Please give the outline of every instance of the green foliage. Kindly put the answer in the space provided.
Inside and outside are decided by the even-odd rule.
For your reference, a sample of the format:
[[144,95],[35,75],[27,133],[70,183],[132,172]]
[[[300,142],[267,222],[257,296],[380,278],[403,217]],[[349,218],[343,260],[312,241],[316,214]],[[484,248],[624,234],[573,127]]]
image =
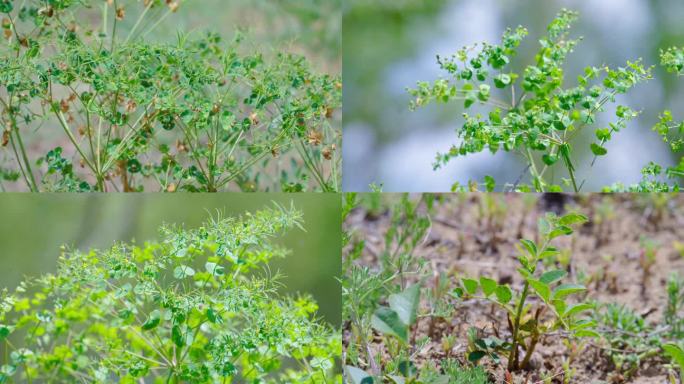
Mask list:
[[671,343],[672,344],[667,344],[663,346],[665,352],[679,368],[682,376],[684,376],[684,350],[679,346],[675,344]]
[[601,336],[609,345],[605,352],[615,367],[615,372],[626,378],[631,377],[645,360],[657,353],[661,341],[651,325],[640,315],[622,305],[611,303],[605,305],[602,310],[596,312],[595,319],[602,329]]
[[[344,202],[346,217],[359,204],[366,204],[373,208],[372,214],[386,215],[390,216],[389,226],[384,235],[384,245],[379,256],[381,269],[375,270],[354,263],[361,257],[366,246],[365,239],[348,227],[346,233],[348,240],[343,259],[344,276],[343,281],[343,318],[350,323],[351,331],[349,343],[346,349],[346,376],[353,383],[369,383],[387,380],[397,383],[420,383],[421,374],[413,364],[408,355],[411,345],[410,335],[420,314],[421,283],[408,283],[407,277],[423,274],[423,263],[413,255],[415,250],[423,240],[431,224],[428,213],[432,208],[434,198],[427,194],[418,199],[411,198],[408,194],[394,195],[366,194],[361,201],[355,194],[346,194]],[[392,361],[382,368],[376,359],[380,358],[369,346],[373,337],[373,329],[379,333],[389,347]]]
[[671,275],[667,283],[667,305],[664,314],[665,323],[669,326],[670,330],[669,333],[673,339],[684,339],[684,279],[675,273]]
[[[580,317],[583,313],[593,308],[591,304],[583,302],[570,302],[569,296],[582,292],[587,288],[581,285],[561,282],[568,274],[563,270],[538,271],[539,262],[551,255],[560,254],[559,250],[550,244],[553,239],[573,233],[573,226],[584,223],[587,219],[579,214],[571,213],[561,217],[549,214],[539,222],[540,240],[537,242],[525,239],[520,240],[518,260],[521,266],[518,271],[524,282],[522,290],[518,292],[513,291],[507,284],[500,285],[494,280],[483,276],[478,279],[462,278],[460,286],[454,290],[454,295],[461,299],[478,298],[490,301],[505,310],[507,315],[507,322],[511,334],[509,342],[496,338],[480,338],[475,334],[470,334],[470,351],[468,360],[475,363],[487,355],[498,363],[500,352],[508,353],[508,371],[514,371],[527,368],[531,357],[537,344],[545,334],[558,329],[564,330],[574,337],[596,337],[595,322]],[[541,316],[548,312],[553,318],[553,322],[548,322]],[[532,299],[538,304],[536,309],[526,304]],[[521,346],[526,350],[521,362],[519,354]]]
[[301,224],[301,213],[293,208],[286,209],[277,206],[239,217],[214,218],[195,230],[178,226],[163,226],[160,231],[160,241],[139,245],[122,243],[105,250],[80,251],[63,249],[58,271],[21,284],[13,293],[3,292],[0,304],[0,341],[8,355],[2,359],[0,383],[55,382],[132,383],[136,382],[199,383],[250,382],[269,383],[292,382],[304,383],[342,382],[334,372],[335,359],[341,355],[341,341],[338,333],[315,318],[316,304],[309,296],[289,297],[278,294],[279,278],[268,273],[267,264],[271,259],[285,257],[288,251],[271,243],[274,237]]
[[[5,35],[0,50],[0,83],[6,92],[0,100],[0,120],[5,131],[3,146],[29,190],[70,191],[127,191],[157,190],[166,191],[273,190],[296,191],[309,190],[336,191],[339,184],[339,133],[335,128],[335,111],[341,107],[341,79],[312,71],[305,57],[283,52],[253,52],[242,34],[237,32],[231,41],[225,43],[216,33],[194,38],[179,32],[175,43],[155,43],[145,38],[169,14],[185,7],[177,2],[146,1],[142,8],[135,2],[55,1],[46,6],[44,1],[33,0],[21,3],[7,0],[3,24]],[[40,137],[50,137],[45,130],[55,127],[64,135],[62,140],[45,141],[43,146],[52,148],[47,155],[34,158],[25,145],[28,132],[38,129]],[[116,26],[129,19],[136,21],[126,34]],[[94,14],[92,8],[101,8],[101,15]]]
[[371,322],[374,328],[381,333],[397,337],[404,343],[408,343],[408,333],[411,326],[415,323],[417,315],[420,298],[420,285],[416,284],[407,288],[400,293],[390,295],[388,299],[389,307],[380,306],[373,315]]
[[665,68],[668,72],[675,73],[679,76],[684,75],[684,48],[670,47],[665,50],[661,50],[660,57],[661,63]]
[[[437,57],[438,65],[449,75],[432,83],[419,82],[416,88],[407,90],[414,98],[410,105],[412,109],[434,101],[444,103],[460,101],[466,110],[480,104],[476,114],[464,113],[464,122],[456,132],[460,142],[444,154],[438,154],[434,166],[436,170],[454,158],[488,150],[493,153],[500,151],[519,153],[525,158],[531,186],[512,182],[503,186],[513,190],[560,191],[564,186],[550,183],[546,176],[555,168],[562,167],[570,178],[563,183],[577,193],[583,185],[575,176],[580,161],[574,154],[582,149],[576,147],[575,142],[581,132],[592,129],[596,138],[587,148],[593,155],[591,167],[598,158],[609,154],[606,144],[640,113],[625,105],[617,105],[614,119],[606,126],[597,126],[598,115],[606,110],[607,105],[615,102],[618,95],[625,94],[644,81],[651,79],[651,68],[646,67],[638,60],[617,68],[587,66],[573,87],[568,87],[564,67],[565,59],[575,48],[580,40],[569,38],[569,31],[579,15],[575,12],[563,9],[547,27],[547,34],[540,39],[540,46],[533,63],[517,74],[509,65],[528,30],[522,27],[505,31],[499,44],[484,43],[463,48],[449,58]],[[663,63],[669,70],[681,73],[682,51],[673,48],[662,53]],[[665,183],[645,182],[631,189],[648,190],[674,189]],[[682,167],[668,169],[668,176],[676,174]],[[492,180],[486,180],[486,190],[490,189],[493,184]],[[494,94],[490,83],[498,90]],[[681,145],[679,140],[675,140],[677,148]],[[650,168],[649,175],[656,171]],[[662,122],[657,131],[663,129]]]

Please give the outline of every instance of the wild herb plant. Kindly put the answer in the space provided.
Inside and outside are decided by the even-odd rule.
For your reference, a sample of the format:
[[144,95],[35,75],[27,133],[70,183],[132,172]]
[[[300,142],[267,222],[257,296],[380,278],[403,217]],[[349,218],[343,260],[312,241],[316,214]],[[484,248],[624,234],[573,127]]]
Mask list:
[[607,343],[607,347],[604,352],[614,367],[611,375],[617,380],[629,380],[637,371],[644,361],[658,354],[659,352],[660,339],[654,332],[654,327],[644,317],[627,307],[613,303],[609,303],[596,310],[595,319],[601,330],[601,336]]
[[[510,333],[510,340],[502,340],[496,337],[480,338],[471,334],[471,350],[467,358],[474,363],[487,356],[498,362],[502,353],[507,355],[507,368],[509,372],[528,368],[533,353],[538,343],[543,342],[545,335],[555,330],[562,330],[572,337],[593,337],[598,335],[594,329],[595,323],[582,317],[583,313],[593,308],[592,304],[584,302],[571,302],[568,297],[586,290],[585,286],[569,283],[558,284],[568,273],[563,270],[539,270],[540,263],[546,256],[561,252],[550,243],[556,237],[573,234],[572,226],[583,223],[588,219],[580,214],[571,213],[561,217],[549,213],[540,222],[538,243],[527,239],[520,240],[518,260],[520,264],[518,271],[524,282],[521,291],[515,291],[506,284],[499,284],[493,279],[483,276],[478,279],[463,278],[460,285],[454,291],[455,296],[462,299],[476,298],[490,301],[505,310],[507,323]],[[524,355],[520,356],[523,349]]]
[[[609,104],[614,104],[618,95],[626,94],[639,84],[652,78],[652,67],[645,67],[641,60],[629,61],[622,68],[587,66],[571,87],[565,75],[564,62],[580,41],[569,37],[570,29],[579,16],[576,12],[563,9],[548,26],[546,35],[540,38],[540,47],[534,58],[534,62],[518,73],[511,68],[511,62],[517,54],[519,46],[528,33],[524,27],[506,30],[499,44],[484,43],[466,47],[449,57],[437,56],[437,63],[448,75],[433,82],[418,82],[417,88],[407,90],[414,98],[409,107],[414,109],[433,102],[444,103],[460,102],[467,111],[480,105],[475,114],[463,113],[463,125],[455,131],[460,141],[446,153],[437,155],[433,168],[438,169],[454,158],[488,150],[493,153],[500,151],[512,152],[522,156],[526,162],[525,170],[518,179],[499,183],[506,189],[522,191],[559,191],[568,187],[577,193],[585,183],[577,174],[581,159],[575,154],[583,149],[577,147],[578,138],[584,131],[592,130],[595,136],[588,148],[593,155],[589,165],[593,166],[598,158],[608,155],[606,144],[641,113],[625,105],[616,104],[614,120],[605,127],[597,123],[599,114],[605,112]],[[629,188],[619,184],[607,189],[620,190],[656,191],[679,190],[675,179],[682,174],[682,164],[665,170],[660,166],[652,163],[643,169],[644,181]],[[684,125],[673,123],[672,114],[666,111],[654,129],[676,150],[681,149],[682,139],[669,137],[674,133],[681,135],[684,131]],[[661,62],[668,71],[682,75],[682,49],[671,48],[661,53]],[[552,183],[550,176],[558,167],[569,177],[561,183]],[[493,178],[485,176],[483,189],[492,190],[496,184]],[[519,182],[524,173],[529,173],[531,186]],[[477,183],[470,182],[469,190],[478,189]],[[460,190],[465,188],[457,183],[453,188]],[[667,177],[667,181],[660,180],[663,175]]]
[[287,256],[288,251],[272,243],[273,238],[301,224],[301,212],[276,206],[239,217],[216,217],[197,229],[186,229],[181,226],[165,226],[160,229],[161,240],[141,245],[119,243],[108,249],[84,251],[63,248],[57,273],[25,281],[13,292],[3,291],[0,303],[0,342],[6,355],[1,358],[0,383],[60,382],[125,383],[222,383],[233,382],[276,383],[289,382],[306,383],[341,382],[341,377],[334,372],[335,359],[341,355],[341,340],[339,334],[316,318],[317,304],[308,296],[289,297],[279,294],[279,276],[271,274],[267,267],[270,260]]
[[[183,11],[190,2],[147,0],[72,1],[6,0],[0,2],[3,36],[0,48],[0,121],[3,130],[1,170],[5,181],[19,181],[29,191],[135,191],[150,190],[173,191],[268,190],[299,191],[305,190],[336,191],[339,185],[339,133],[335,128],[334,116],[341,103],[341,79],[316,73],[303,56],[269,50],[255,51],[241,32],[226,43],[215,33],[194,37],[179,31],[175,43],[151,42],[148,36],[170,13]],[[46,151],[37,153],[27,145],[30,137]]]
[[[415,344],[415,325],[421,314],[419,303],[424,286],[421,282],[425,276],[424,262],[414,255],[415,250],[425,238],[431,225],[430,214],[435,198],[428,193],[415,200],[405,193],[400,196],[388,195],[384,205],[389,218],[389,225],[384,234],[382,249],[377,251],[379,269],[372,269],[355,263],[368,249],[364,239],[353,240],[355,233],[349,233],[343,264],[345,271],[343,283],[344,308],[343,313],[349,332],[345,352],[345,376],[352,383],[379,383],[388,380],[398,383],[450,382],[448,375],[440,374],[439,381],[426,381],[435,379],[434,372],[419,370],[412,361],[417,348]],[[379,334],[390,357],[389,361],[382,361],[382,356],[371,346],[374,334]],[[357,205],[363,203],[353,194],[346,194],[345,212],[350,212]],[[365,196],[376,209],[379,202],[376,196]]]

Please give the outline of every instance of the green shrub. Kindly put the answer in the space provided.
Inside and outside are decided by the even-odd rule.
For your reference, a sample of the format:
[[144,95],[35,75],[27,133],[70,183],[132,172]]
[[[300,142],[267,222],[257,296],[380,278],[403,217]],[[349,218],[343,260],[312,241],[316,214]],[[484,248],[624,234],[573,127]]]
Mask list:
[[261,271],[271,259],[285,257],[288,251],[271,243],[271,238],[301,224],[301,212],[276,207],[243,216],[212,219],[199,228],[190,230],[177,226],[165,226],[160,229],[161,240],[141,245],[121,243],[105,250],[76,251],[64,248],[57,273],[25,281],[13,293],[3,292],[0,304],[0,341],[7,355],[1,358],[0,383],[46,382],[85,382],[106,383],[118,380],[123,383],[153,382],[158,383],[216,383],[237,382],[270,383],[290,382],[305,383],[342,382],[334,371],[335,361],[342,353],[339,333],[315,318],[317,304],[308,296],[290,297],[280,295],[278,277]]
[[[186,8],[177,1],[106,1],[0,1],[0,16],[4,33],[0,47],[0,122],[3,128],[2,152],[7,160],[0,164],[4,180],[21,180],[27,190],[68,191],[166,191],[273,190],[296,191],[307,190],[336,191],[339,183],[339,134],[333,117],[341,104],[341,79],[314,72],[304,57],[288,53],[253,50],[240,32],[228,43],[213,33],[195,37],[178,32],[175,43],[155,43],[146,37],[171,13]],[[48,152],[35,154],[28,149],[28,137],[33,135]],[[133,25],[123,32],[123,21]]]
[[[418,81],[417,88],[408,90],[413,99],[410,105],[413,110],[434,101],[444,103],[461,102],[467,111],[477,105],[484,107],[485,111],[474,114],[464,113],[464,122],[457,132],[459,142],[446,153],[437,155],[434,168],[439,168],[455,158],[488,150],[492,153],[503,151],[517,153],[526,161],[524,173],[530,172],[530,186],[511,180],[500,184],[504,189],[518,191],[557,192],[569,187],[575,192],[580,191],[584,183],[576,174],[581,159],[576,156],[578,137],[582,132],[592,129],[594,135],[588,148],[593,156],[588,166],[593,166],[598,159],[608,155],[606,144],[640,114],[639,110],[615,103],[617,96],[630,92],[639,84],[652,78],[652,68],[644,66],[640,58],[619,68],[587,66],[571,87],[563,64],[581,40],[569,38],[571,28],[578,18],[578,13],[563,9],[548,26],[546,36],[540,37],[540,47],[531,64],[516,73],[510,65],[528,31],[522,27],[505,31],[499,44],[484,43],[466,47],[448,58],[437,56],[438,65],[448,76],[430,83]],[[642,169],[643,179],[639,184],[627,187],[619,183],[604,189],[615,191],[679,191],[678,179],[684,172],[684,159],[677,165],[665,168],[652,162]],[[670,111],[665,111],[653,128],[676,153],[683,147],[684,123],[675,123]],[[671,48],[661,53],[661,63],[670,72],[683,74],[684,55],[681,49]],[[613,121],[604,126],[598,124],[598,115],[604,112],[609,104],[616,104]],[[568,177],[558,184],[552,183],[548,176],[560,167]],[[495,183],[491,177],[484,176],[484,188],[489,191],[494,189]],[[478,189],[477,183],[471,182],[468,188]],[[467,189],[457,183],[453,190]]]

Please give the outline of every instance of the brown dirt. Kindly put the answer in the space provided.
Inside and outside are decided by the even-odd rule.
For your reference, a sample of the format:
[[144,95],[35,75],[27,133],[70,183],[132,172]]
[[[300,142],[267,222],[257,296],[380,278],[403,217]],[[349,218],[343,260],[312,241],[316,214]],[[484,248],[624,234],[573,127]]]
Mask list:
[[[590,220],[572,235],[554,240],[556,247],[571,250],[567,282],[582,280],[588,286],[587,299],[605,303],[621,303],[642,315],[651,323],[660,323],[667,298],[666,283],[671,273],[677,272],[684,277],[684,256],[676,248],[684,229],[684,197],[656,195],[581,195],[564,197],[514,194],[445,194],[431,217],[432,227],[414,254],[428,261],[418,277],[409,278],[414,282],[424,277],[426,291],[434,287],[440,273],[447,274],[452,288],[463,275],[472,277],[487,276],[508,284],[519,291],[522,281],[515,271],[518,266],[516,245],[521,237],[535,239],[537,230],[537,219],[549,210],[575,211],[585,214]],[[606,344],[598,340],[566,345],[560,335],[550,335],[541,342],[532,360],[533,369],[513,375],[516,383],[535,383],[554,374],[553,383],[563,383],[563,360],[571,359],[570,368],[577,370],[569,383],[668,383],[668,378],[659,356],[645,361],[633,377],[624,378],[617,374],[605,351]],[[455,310],[451,318],[435,321],[429,342],[416,355],[415,363],[420,367],[427,361],[437,362],[451,355],[464,362],[467,343],[466,330],[473,326],[479,328],[482,335],[500,334],[503,338],[509,336],[504,315],[491,304],[472,300],[464,302],[449,298]],[[345,228],[366,239],[366,248],[358,263],[371,267],[380,266],[378,257],[384,245],[384,232],[390,222],[387,212],[371,219],[364,208],[358,208],[346,219]],[[644,248],[642,238],[657,243],[655,263],[646,279],[640,262]],[[485,358],[483,362],[495,383],[504,382],[505,360],[498,366]],[[428,316],[421,318],[416,327],[416,340],[428,335],[432,319]],[[457,335],[455,346],[446,352],[442,345],[446,335]],[[373,349],[379,353],[386,354],[381,337],[376,337]],[[421,304],[423,313],[427,312],[428,304],[424,293]],[[350,334],[346,328],[345,339]]]

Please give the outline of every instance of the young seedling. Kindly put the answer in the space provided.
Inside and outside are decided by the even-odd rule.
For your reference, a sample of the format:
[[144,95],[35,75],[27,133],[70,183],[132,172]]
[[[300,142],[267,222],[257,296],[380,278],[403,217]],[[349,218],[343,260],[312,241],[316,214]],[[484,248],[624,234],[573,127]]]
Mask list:
[[308,296],[291,297],[278,293],[278,276],[261,273],[270,260],[287,256],[287,250],[272,243],[274,237],[301,225],[302,215],[297,209],[276,207],[237,217],[216,217],[197,229],[186,229],[181,226],[163,226],[160,231],[161,241],[139,245],[122,243],[105,250],[76,251],[65,248],[60,258],[58,272],[24,282],[12,293],[3,291],[0,298],[0,343],[7,354],[1,358],[0,383],[60,382],[121,383],[210,383],[243,382],[275,383],[288,382],[306,383],[342,382],[334,367],[341,354],[341,336],[328,325],[316,319],[317,304]]
[[[271,53],[251,52],[241,32],[227,43],[216,33],[190,37],[179,30],[175,42],[157,43],[146,37],[173,12],[181,12],[187,5],[178,1],[37,1],[2,0],[0,8],[4,38],[0,38],[0,110],[1,150],[4,161],[0,165],[5,180],[17,180],[29,191],[166,191],[217,191],[228,190],[337,191],[339,186],[339,132],[335,129],[334,112],[341,104],[341,79],[314,72],[303,56],[280,52]],[[28,148],[30,138],[48,151],[36,153]],[[53,138],[50,128],[61,134]]]
[[[511,372],[527,368],[537,345],[543,340],[545,335],[555,329],[561,329],[576,337],[598,336],[592,328],[596,323],[580,318],[582,313],[593,308],[591,304],[582,302],[572,303],[568,300],[569,296],[584,291],[585,287],[577,284],[559,283],[568,274],[562,270],[539,271],[538,266],[543,258],[551,254],[556,254],[560,251],[551,245],[551,241],[559,236],[570,235],[573,231],[572,227],[583,223],[588,219],[580,214],[571,213],[561,217],[550,214],[540,221],[540,242],[524,239],[520,241],[520,254],[518,258],[521,266],[518,271],[524,283],[521,291],[514,291],[507,285],[500,285],[494,280],[484,276],[477,279],[465,278],[461,280],[461,285],[455,289],[454,294],[460,298],[475,298],[487,300],[501,307],[505,312],[511,338],[505,342],[496,338],[476,339],[474,343],[477,348],[469,353],[469,360],[475,362],[486,356],[497,358],[501,352],[508,354],[507,370]],[[521,349],[525,352],[521,360]],[[546,321],[547,315],[552,321]]]
[[653,240],[643,237],[640,239],[641,249],[639,262],[642,272],[641,291],[641,295],[645,297],[652,272],[652,268],[656,261],[658,243]]
[[[499,44],[484,43],[463,48],[449,58],[437,56],[437,63],[447,76],[432,83],[418,81],[417,88],[407,90],[413,98],[410,107],[414,109],[433,102],[444,103],[460,102],[465,110],[461,127],[457,131],[459,142],[446,153],[438,154],[433,168],[438,169],[454,158],[488,150],[493,153],[500,151],[513,152],[525,159],[525,167],[520,177],[499,184],[505,189],[524,191],[559,191],[566,187],[577,193],[585,182],[577,175],[581,159],[576,153],[589,150],[591,154],[587,166],[592,167],[598,159],[608,155],[607,143],[641,113],[625,105],[616,105],[614,120],[605,126],[598,124],[598,115],[606,111],[608,104],[615,103],[617,96],[628,93],[641,83],[652,78],[651,69],[637,60],[617,68],[588,66],[571,87],[565,76],[564,63],[567,56],[575,49],[580,40],[569,38],[569,33],[579,14],[563,9],[547,27],[547,35],[540,38],[540,47],[532,63],[517,73],[510,65],[527,33],[524,27],[506,30]],[[684,163],[666,170],[654,163],[643,169],[644,181],[637,185],[626,188],[619,184],[606,189],[618,190],[653,191],[679,190],[676,178],[684,173]],[[670,71],[682,76],[682,49],[671,48],[661,53],[662,64]],[[672,124],[671,114],[665,113],[655,129],[661,134],[684,130],[683,124]],[[593,130],[593,136],[586,148],[577,147],[587,139],[580,138],[586,130]],[[567,178],[561,183],[555,183],[552,176],[558,167]],[[484,181],[484,190],[492,190],[497,183],[488,175]],[[663,137],[679,149],[682,140]],[[529,185],[520,184],[520,178],[529,172]],[[664,172],[672,185],[657,179]],[[469,189],[479,189],[477,183],[470,182]],[[465,189],[456,183],[454,189]]]

